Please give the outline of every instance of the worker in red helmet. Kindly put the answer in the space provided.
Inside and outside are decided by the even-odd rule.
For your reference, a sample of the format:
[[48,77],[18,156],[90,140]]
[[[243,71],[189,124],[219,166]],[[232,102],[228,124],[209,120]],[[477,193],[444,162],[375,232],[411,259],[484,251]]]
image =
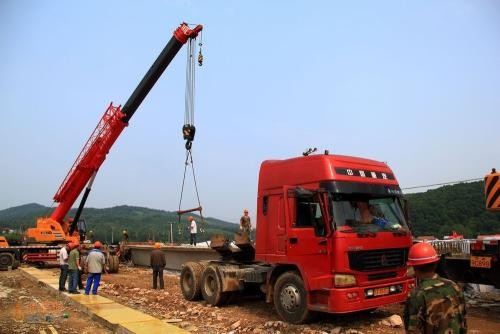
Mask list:
[[435,273],[439,257],[432,244],[421,242],[413,245],[410,249],[408,259],[408,265],[413,267],[417,281],[417,286],[410,294],[405,306],[404,313],[404,320],[406,333],[423,333],[421,334],[434,333],[461,334],[467,332],[465,302],[463,294],[460,287],[453,281],[443,278]]
[[103,271],[107,272],[105,265],[105,258],[104,254],[101,249],[102,245],[100,241],[95,241],[94,247],[88,254],[85,261],[86,266],[88,274],[85,289],[85,295],[89,295],[91,288],[92,290],[92,294],[96,296],[100,282],[101,276]]

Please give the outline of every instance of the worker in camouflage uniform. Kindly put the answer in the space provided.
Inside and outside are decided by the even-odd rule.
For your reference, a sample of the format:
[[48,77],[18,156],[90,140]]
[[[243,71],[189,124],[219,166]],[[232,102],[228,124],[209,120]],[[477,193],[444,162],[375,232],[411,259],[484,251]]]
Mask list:
[[404,320],[406,333],[439,334],[461,334],[467,332],[465,304],[464,297],[460,288],[456,283],[450,280],[442,278],[435,273],[436,268],[439,258],[433,246],[427,243],[423,242],[414,244],[409,251],[409,256],[408,265],[413,266],[417,282],[417,286],[411,293],[406,303],[404,313]]
[[243,215],[240,219],[240,230],[249,235],[252,229],[252,227],[248,209],[244,209],[244,211]]

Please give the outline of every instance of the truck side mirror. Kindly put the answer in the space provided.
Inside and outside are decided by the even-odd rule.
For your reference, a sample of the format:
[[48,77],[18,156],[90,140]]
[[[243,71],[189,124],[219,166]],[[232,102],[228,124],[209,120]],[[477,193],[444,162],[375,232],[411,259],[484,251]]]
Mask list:
[[403,213],[408,226],[410,230],[411,232],[412,230],[412,225],[410,221],[409,207],[409,203],[407,199],[405,198],[403,198],[402,201]]

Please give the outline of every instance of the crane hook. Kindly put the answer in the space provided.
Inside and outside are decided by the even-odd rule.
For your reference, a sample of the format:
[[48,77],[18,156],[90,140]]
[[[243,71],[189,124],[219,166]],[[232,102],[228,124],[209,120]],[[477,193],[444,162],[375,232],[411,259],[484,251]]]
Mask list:
[[201,41],[198,45],[199,45],[198,63],[199,66],[202,66],[203,64],[203,60],[202,49],[201,51],[203,43],[202,45]]
[[203,65],[203,56],[201,52],[201,48],[198,55],[198,65],[201,66]]

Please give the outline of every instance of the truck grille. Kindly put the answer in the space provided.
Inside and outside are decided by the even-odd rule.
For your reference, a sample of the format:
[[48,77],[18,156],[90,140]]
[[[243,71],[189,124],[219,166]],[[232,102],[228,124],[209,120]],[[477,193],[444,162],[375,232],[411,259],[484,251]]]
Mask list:
[[369,281],[372,281],[384,279],[393,278],[397,276],[397,274],[398,273],[390,271],[392,272],[386,272],[374,274],[368,274],[367,276]]
[[388,249],[364,251],[356,251],[348,252],[349,264],[351,269],[361,271],[369,271],[402,266],[407,262],[407,248],[399,248],[397,249]]

